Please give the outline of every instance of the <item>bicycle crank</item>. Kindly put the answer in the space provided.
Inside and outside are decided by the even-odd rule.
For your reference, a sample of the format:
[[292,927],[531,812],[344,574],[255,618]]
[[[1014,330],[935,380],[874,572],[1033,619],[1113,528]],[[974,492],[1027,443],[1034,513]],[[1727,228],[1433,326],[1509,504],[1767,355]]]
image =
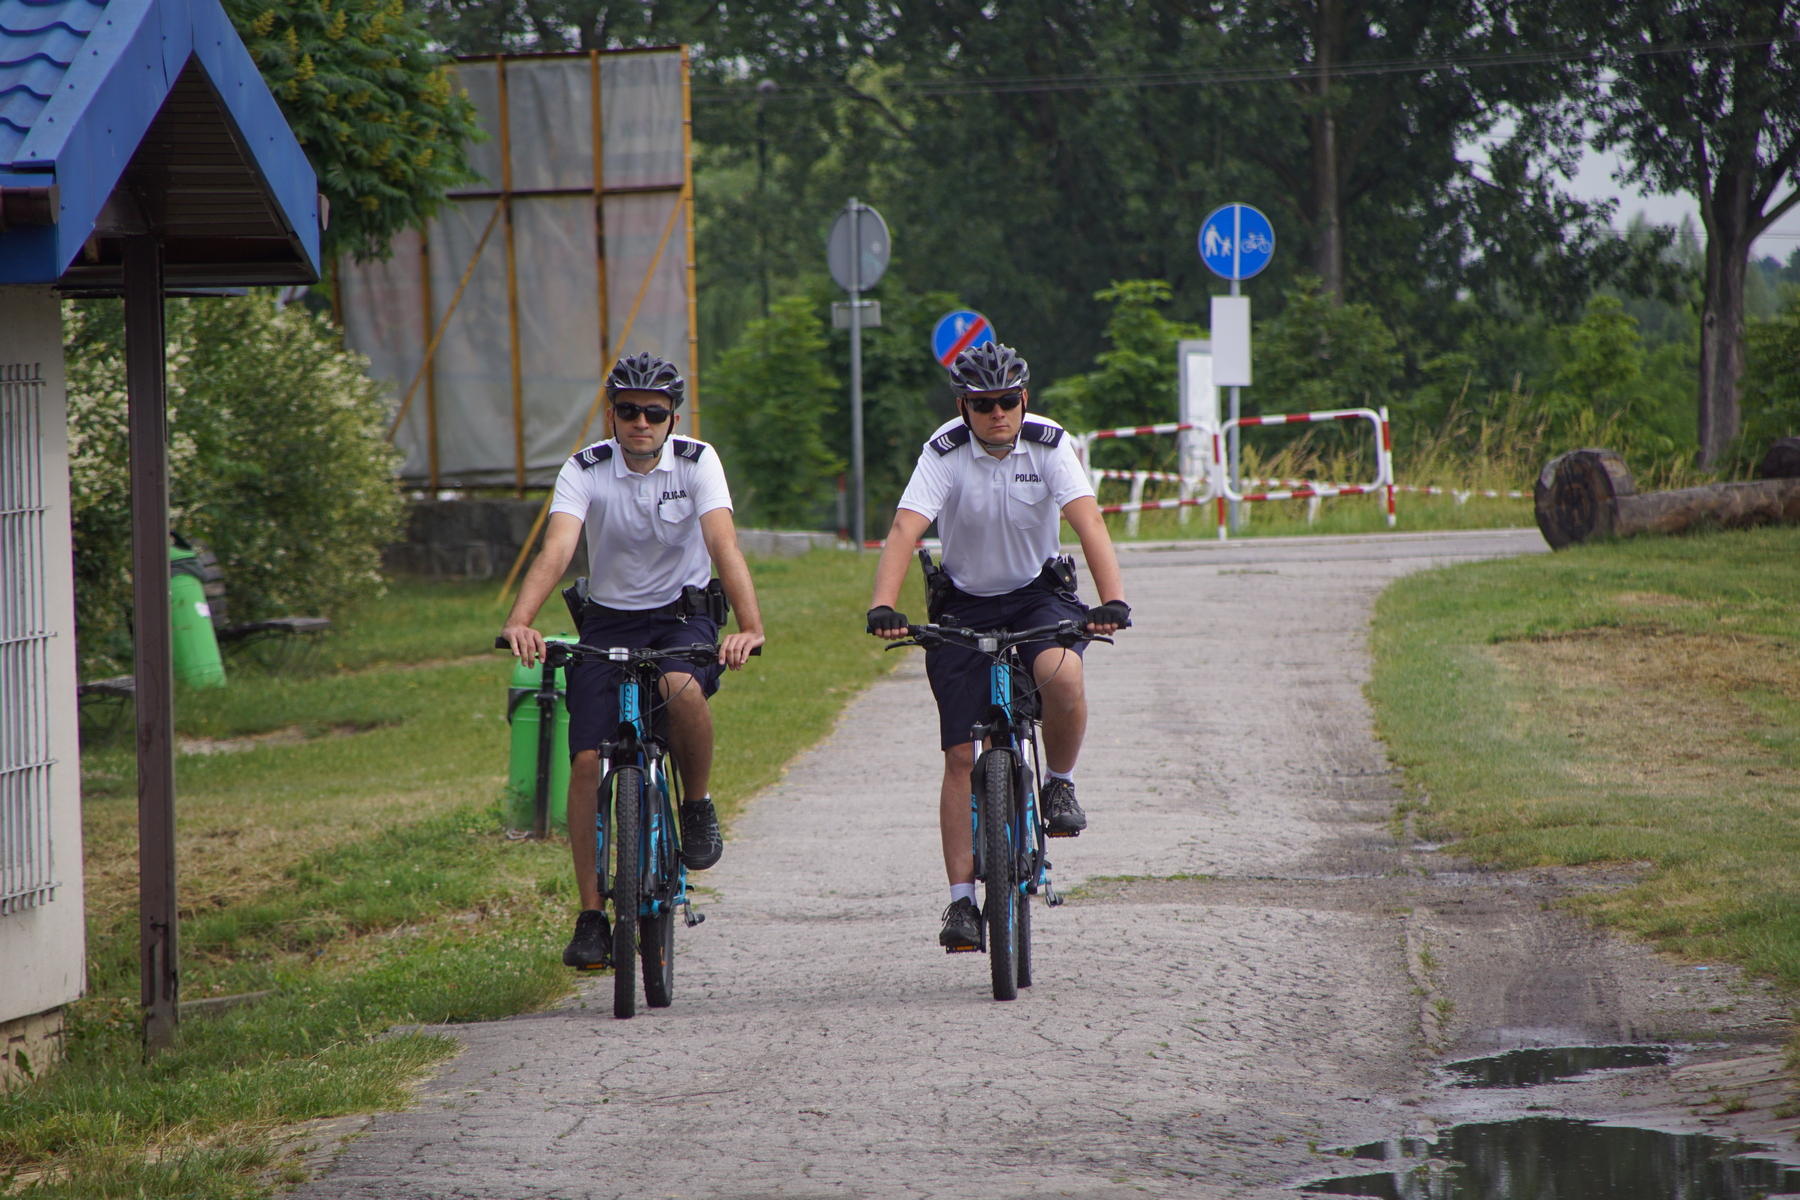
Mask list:
[[705,915],[695,910],[690,902],[684,901],[681,906],[686,927],[692,928],[704,922]]
[[1046,881],[1043,886],[1042,890],[1048,906],[1052,907],[1061,906],[1065,900],[1058,894],[1050,883]]

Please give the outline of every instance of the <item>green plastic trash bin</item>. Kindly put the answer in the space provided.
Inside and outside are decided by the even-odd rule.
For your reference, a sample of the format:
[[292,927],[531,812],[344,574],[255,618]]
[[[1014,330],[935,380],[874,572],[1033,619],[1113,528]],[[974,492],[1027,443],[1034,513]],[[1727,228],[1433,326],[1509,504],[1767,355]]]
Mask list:
[[224,666],[204,588],[202,567],[195,551],[178,545],[170,545],[173,663],[176,680],[188,686],[199,688],[223,687],[226,683]]
[[[568,748],[568,719],[564,670],[553,671],[552,717],[544,809],[546,820],[543,831],[537,825],[543,677],[545,666],[526,667],[521,660],[515,660],[508,695],[508,719],[511,726],[508,787],[505,803],[505,826],[510,832],[541,833],[566,826],[570,764]],[[576,642],[574,635],[554,635],[546,641]]]

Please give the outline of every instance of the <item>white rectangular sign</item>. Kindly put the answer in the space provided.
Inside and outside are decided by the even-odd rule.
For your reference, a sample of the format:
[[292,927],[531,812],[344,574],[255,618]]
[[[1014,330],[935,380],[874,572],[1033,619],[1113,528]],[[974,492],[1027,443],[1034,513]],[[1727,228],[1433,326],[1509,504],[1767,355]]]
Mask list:
[[1211,336],[1213,385],[1218,386],[1249,386],[1252,382],[1250,298],[1243,296],[1214,296],[1211,300]]

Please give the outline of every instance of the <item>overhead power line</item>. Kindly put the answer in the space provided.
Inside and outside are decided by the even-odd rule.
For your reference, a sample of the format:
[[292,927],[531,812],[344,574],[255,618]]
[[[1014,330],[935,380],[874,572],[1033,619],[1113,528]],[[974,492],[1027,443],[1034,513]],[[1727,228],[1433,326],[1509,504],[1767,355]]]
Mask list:
[[[1302,64],[1213,70],[1059,75],[883,82],[883,92],[918,97],[1202,86],[1237,86],[1263,83],[1306,82],[1319,78],[1318,66]],[[1463,72],[1498,68],[1585,62],[1600,64],[1641,57],[1679,55],[1800,43],[1800,31],[1778,38],[1736,39],[1640,47],[1503,52],[1456,57],[1419,58],[1337,64],[1329,69],[1332,80],[1399,74],[1427,74],[1440,71]],[[802,100],[843,96],[851,89],[844,83],[785,85],[772,93],[748,83],[696,85],[691,90],[697,102],[716,103],[732,100]]]

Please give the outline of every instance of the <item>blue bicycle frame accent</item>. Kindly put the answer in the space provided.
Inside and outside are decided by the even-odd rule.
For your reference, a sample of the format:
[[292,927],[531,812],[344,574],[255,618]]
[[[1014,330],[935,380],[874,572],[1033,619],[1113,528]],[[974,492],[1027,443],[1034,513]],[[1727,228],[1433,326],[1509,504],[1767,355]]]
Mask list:
[[[1030,839],[1039,824],[1037,809],[1036,769],[1028,769],[1023,740],[1016,725],[1013,704],[1013,666],[1004,658],[990,667],[990,703],[1005,712],[1012,727],[1010,748],[1018,771],[1025,821],[1022,828],[1008,830],[1009,838],[1016,856],[1020,848],[1018,842],[1020,838]],[[1037,855],[1037,877],[1018,881],[1020,894],[1035,894],[1049,883],[1048,864],[1043,855]],[[978,858],[982,843],[978,797],[971,789],[972,845]],[[982,746],[977,741],[973,746],[973,761],[979,761]],[[1035,768],[1035,755],[1029,764]]]
[[[671,843],[677,832],[666,827],[666,814],[673,810],[669,798],[669,781],[659,759],[652,761],[644,749],[652,735],[650,715],[643,704],[643,688],[633,672],[628,670],[620,684],[618,697],[621,722],[630,724],[636,730],[638,745],[636,766],[643,772],[645,785],[642,795],[644,807],[639,827],[642,832],[639,851],[639,879],[651,880],[653,864],[665,858],[665,843]],[[639,915],[645,918],[660,915],[666,908],[678,908],[687,902],[686,888],[687,870],[677,856],[671,855],[676,865],[675,889],[669,899],[640,899]],[[600,862],[606,862],[605,812],[596,810],[596,844]]]

